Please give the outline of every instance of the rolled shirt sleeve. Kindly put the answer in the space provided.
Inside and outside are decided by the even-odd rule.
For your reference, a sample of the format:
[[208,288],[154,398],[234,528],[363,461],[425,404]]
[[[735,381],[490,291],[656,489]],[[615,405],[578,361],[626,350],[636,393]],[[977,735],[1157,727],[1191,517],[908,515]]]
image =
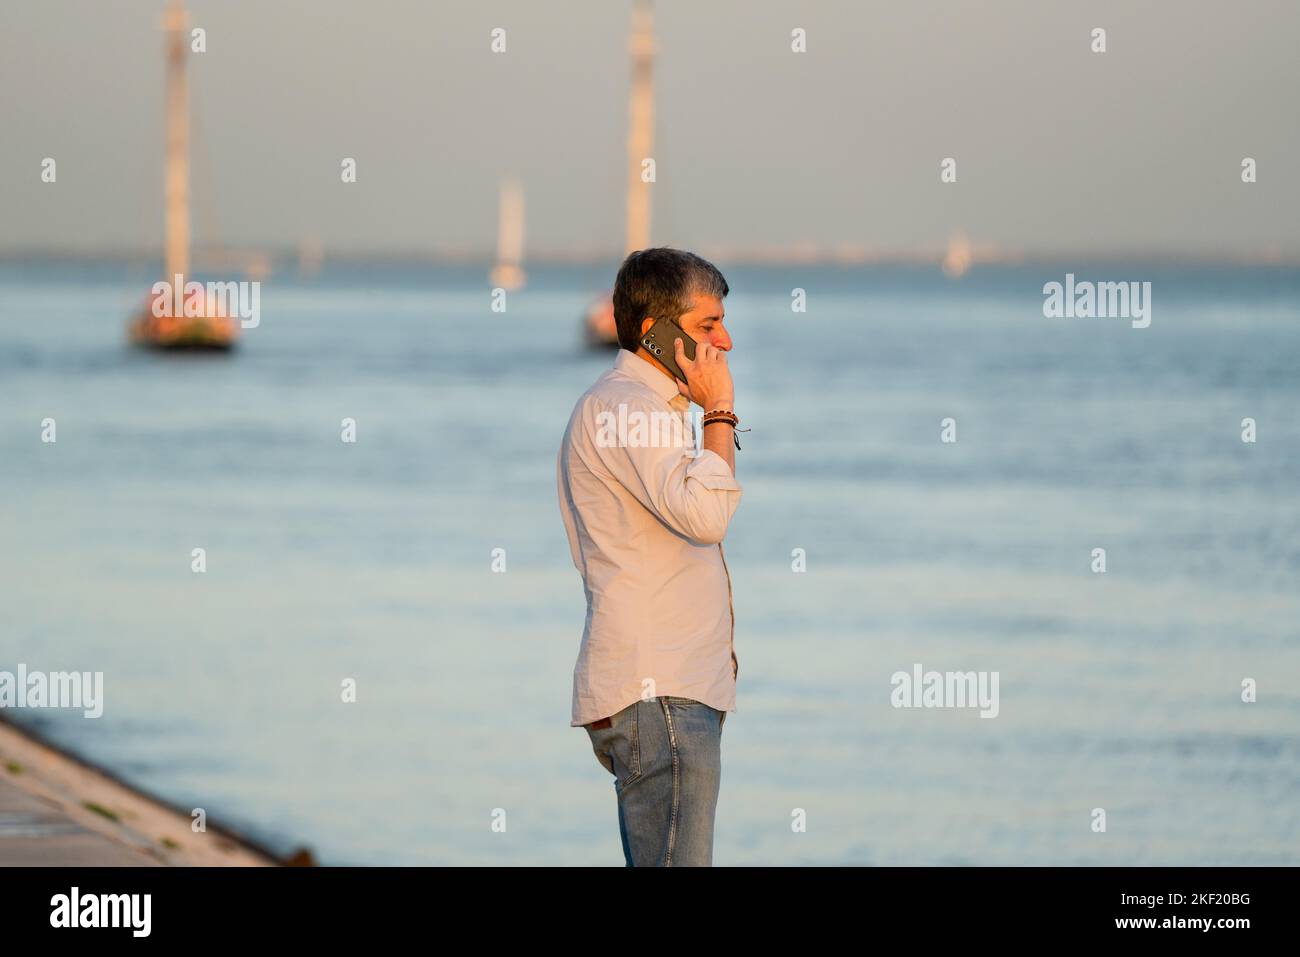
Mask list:
[[[598,456],[600,466],[625,487],[639,502],[676,533],[699,545],[713,545],[722,541],[730,521],[739,504],[743,490],[726,461],[712,450],[703,449],[696,456],[693,444],[682,446],[623,441],[628,437],[620,434],[618,442],[598,441],[599,435],[594,430],[585,446]],[[634,401],[628,404],[628,416],[633,412],[665,414],[647,402]],[[591,415],[587,422],[595,430],[598,410],[589,410]]]

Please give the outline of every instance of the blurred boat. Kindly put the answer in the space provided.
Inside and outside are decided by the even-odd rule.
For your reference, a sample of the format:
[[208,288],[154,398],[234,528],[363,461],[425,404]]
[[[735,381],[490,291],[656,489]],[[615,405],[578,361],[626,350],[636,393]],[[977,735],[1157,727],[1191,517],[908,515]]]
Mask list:
[[[653,60],[655,49],[652,0],[635,0],[630,45],[632,76],[629,106],[628,171],[626,202],[625,254],[651,246],[651,201],[650,184],[642,179],[642,161],[652,155],[654,124]],[[589,307],[583,321],[584,338],[589,348],[618,348],[618,342],[613,316],[613,303],[608,293]]]
[[133,343],[142,347],[169,350],[208,350],[225,351],[232,348],[240,330],[240,319],[225,314],[224,304],[215,299],[209,302],[202,288],[193,291],[185,297],[183,309],[166,308],[161,315],[154,315],[155,297],[151,295],[130,324],[129,337]]
[[612,294],[606,293],[591,303],[584,318],[583,325],[585,345],[590,349],[617,349],[619,345],[614,317]]
[[957,233],[950,237],[949,244],[942,261],[942,270],[948,278],[957,279],[963,276],[970,268],[973,261],[972,247],[963,234]]
[[[186,69],[187,43],[187,19],[182,0],[170,0],[163,23],[166,34],[166,81],[167,121],[164,202],[165,235],[164,244],[165,278],[168,283],[179,283],[182,293],[190,278],[189,162],[188,150],[189,117]],[[181,294],[151,295],[129,326],[130,341],[141,346],[162,349],[229,350],[234,344],[240,329],[239,319],[228,315],[215,300],[209,302],[198,286],[183,299],[183,308],[175,308],[182,300]]]

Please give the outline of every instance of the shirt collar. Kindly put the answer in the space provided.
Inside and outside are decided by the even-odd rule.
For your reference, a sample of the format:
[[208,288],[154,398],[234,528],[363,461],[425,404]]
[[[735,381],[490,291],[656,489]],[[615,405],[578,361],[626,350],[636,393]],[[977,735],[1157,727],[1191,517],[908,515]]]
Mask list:
[[674,401],[674,397],[680,399],[689,407],[689,400],[679,392],[676,379],[666,375],[656,368],[646,359],[626,349],[620,349],[614,364],[615,369],[644,383],[663,399],[676,408],[683,404]]

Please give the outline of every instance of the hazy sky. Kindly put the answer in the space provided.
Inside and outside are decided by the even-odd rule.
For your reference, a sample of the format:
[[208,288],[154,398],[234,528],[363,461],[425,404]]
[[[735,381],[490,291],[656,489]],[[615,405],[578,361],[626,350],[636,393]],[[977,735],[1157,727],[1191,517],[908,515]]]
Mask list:
[[[865,3],[860,0],[658,0],[655,241],[682,245],[858,244],[877,248],[942,246],[952,232],[1033,252],[1133,250],[1239,253],[1265,248],[1300,254],[1298,2],[1075,2],[1036,0]],[[528,249],[621,252],[630,0],[463,0],[190,0],[192,21],[207,30],[207,52],[191,56],[196,239],[240,245],[290,245],[314,235],[330,250],[418,251],[452,246],[488,249],[495,240],[498,178],[516,172],[526,187]],[[3,0],[0,17],[0,249],[157,246],[161,238],[162,0]],[[1239,164],[1246,155],[1258,160],[1258,184],[1242,184]],[[340,182],[341,158],[357,158],[358,183]],[[939,162],[957,159],[957,184],[939,183]],[[493,27],[507,29],[507,53],[489,52]],[[1090,52],[1090,30],[1107,29],[1107,53]],[[40,182],[41,160],[57,159],[57,184]],[[790,31],[807,30],[808,53],[791,53]]]

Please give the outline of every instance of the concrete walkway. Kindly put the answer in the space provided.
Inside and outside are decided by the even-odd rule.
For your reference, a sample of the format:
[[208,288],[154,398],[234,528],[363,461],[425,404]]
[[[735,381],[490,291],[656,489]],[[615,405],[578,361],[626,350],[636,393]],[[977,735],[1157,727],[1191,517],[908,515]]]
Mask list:
[[151,855],[77,824],[54,803],[33,796],[17,786],[6,777],[0,777],[0,866],[159,866],[161,862]]
[[233,836],[211,829],[194,833],[189,814],[142,793],[44,743],[6,721],[0,720],[0,866],[272,866],[280,863],[265,852]]

